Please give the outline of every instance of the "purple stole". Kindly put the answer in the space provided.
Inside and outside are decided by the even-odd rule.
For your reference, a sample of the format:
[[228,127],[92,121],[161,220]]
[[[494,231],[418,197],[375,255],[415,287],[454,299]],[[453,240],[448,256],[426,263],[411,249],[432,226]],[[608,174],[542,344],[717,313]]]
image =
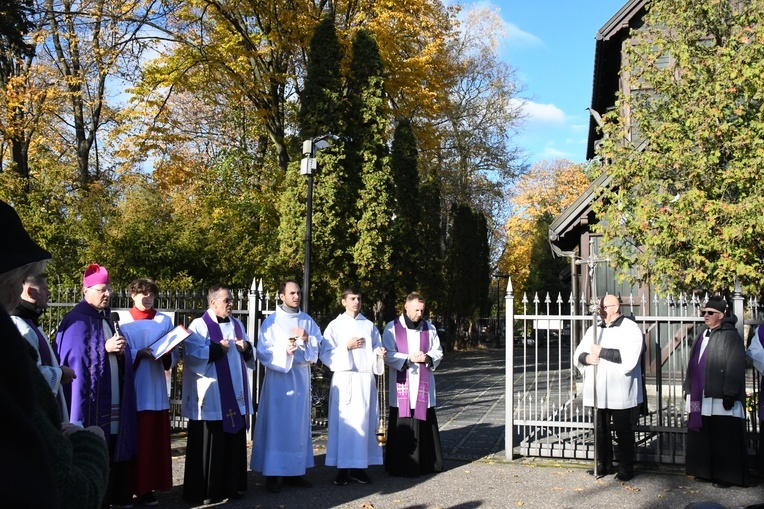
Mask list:
[[51,355],[51,349],[44,344],[47,340],[45,338],[42,333],[32,320],[26,318],[22,318],[32,329],[36,334],[38,338],[38,352],[40,356],[41,364],[45,366],[53,366]]
[[701,357],[700,351],[704,337],[702,333],[697,341],[688,366],[688,376],[690,379],[690,410],[688,424],[688,428],[693,431],[698,432],[702,429],[702,417],[701,412],[704,387],[706,360],[706,352],[709,345],[707,345]]
[[[416,405],[414,411],[414,419],[425,421],[427,409],[429,392],[429,370],[424,364],[420,364],[419,386],[417,389]],[[404,417],[411,417],[411,408],[409,397],[409,381],[408,370],[397,371],[396,382],[396,387],[399,412],[399,416]],[[400,317],[394,321],[394,326],[396,345],[398,352],[408,354],[408,346],[407,331],[400,322]],[[426,323],[422,323],[422,329],[420,332],[420,350],[424,352],[429,351],[429,330]]]
[[[248,428],[249,424],[248,416],[243,418],[241,414],[232,383],[230,368],[226,353],[215,361],[220,397],[223,430],[227,433],[238,433],[244,426],[245,420]],[[208,312],[204,312],[203,319],[208,328],[211,342],[218,343],[223,339],[221,328]],[[243,357],[239,355],[241,366],[245,397],[245,408],[249,408],[248,403],[249,397],[246,367]],[[235,319],[231,318],[237,338],[243,338],[243,333],[239,324]],[[236,348],[234,343],[231,348]]]
[[[759,424],[760,430],[764,431],[764,405],[761,404],[764,402],[764,397],[762,394],[762,389],[764,389],[764,372],[760,378],[758,397],[758,408]],[[764,334],[764,328],[759,327],[755,336],[754,340],[759,341],[760,345],[764,346],[764,342],[762,342],[762,334]]]

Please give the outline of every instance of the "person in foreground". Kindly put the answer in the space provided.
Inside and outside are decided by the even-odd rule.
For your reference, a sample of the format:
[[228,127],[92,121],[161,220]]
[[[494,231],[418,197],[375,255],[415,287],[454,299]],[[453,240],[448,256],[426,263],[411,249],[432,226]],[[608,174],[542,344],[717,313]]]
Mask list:
[[169,316],[155,312],[154,300],[158,293],[157,284],[148,279],[136,279],[129,285],[129,292],[134,304],[129,310],[128,317],[120,322],[120,330],[127,341],[133,361],[137,407],[138,448],[132,466],[132,489],[140,504],[155,506],[159,504],[154,491],[169,491],[172,487],[171,435],[166,371],[172,368],[180,360],[176,349],[155,360],[149,346],[170,331],[174,325]]
[[182,414],[189,419],[183,491],[183,498],[190,503],[217,503],[227,499],[240,499],[247,488],[246,433],[253,410],[246,367],[254,368],[254,347],[241,322],[232,315],[233,300],[229,287],[214,284],[208,291],[208,309],[202,318],[194,319],[188,330],[193,333],[184,343],[183,397]]
[[306,469],[314,466],[311,430],[311,415],[310,384],[311,364],[317,361],[322,337],[319,327],[310,316],[300,310],[301,292],[299,284],[293,280],[286,280],[279,287],[279,297],[282,302],[271,315],[264,320],[260,330],[257,346],[257,357],[266,370],[260,397],[251,458],[251,469],[266,476],[266,491],[273,493],[281,491],[283,484],[305,488],[312,486],[304,476]]
[[413,476],[442,471],[443,461],[436,412],[436,392],[434,372],[444,356],[436,328],[428,321],[423,318],[425,306],[424,298],[419,293],[410,293],[407,297],[402,315],[386,325],[383,335],[383,345],[386,350],[385,362],[389,369],[389,392],[390,410],[384,462],[386,472],[395,476]]
[[359,290],[351,287],[343,290],[341,302],[345,310],[325,328],[319,358],[333,373],[329,397],[328,438],[325,465],[338,467],[338,473],[334,481],[335,485],[346,485],[350,479],[365,484],[372,482],[364,470],[370,465],[379,465],[383,464],[382,449],[375,438],[379,420],[376,382],[375,375],[383,373],[385,349],[381,345],[381,337],[375,325],[360,313],[362,297]]
[[49,385],[36,365],[36,352],[22,337],[7,313],[18,305],[23,282],[28,276],[42,273],[51,255],[31,239],[13,208],[0,200],[0,222],[3,226],[4,239],[14,248],[0,252],[0,339],[3,345],[3,368],[0,372],[0,407],[2,411],[0,422],[0,495],[3,507],[45,509],[57,508],[94,509],[100,507],[107,486],[109,456],[103,433],[99,427],[85,428],[62,422],[59,408]]
[[597,329],[597,337],[595,342],[594,327],[589,328],[574,353],[574,363],[584,378],[584,406],[595,407],[596,421],[597,458],[596,473],[598,477],[613,473],[613,454],[612,431],[617,435],[619,456],[618,468],[615,478],[622,481],[630,481],[634,475],[635,441],[633,427],[639,416],[639,406],[644,400],[640,359],[644,343],[642,332],[637,324],[621,315],[619,299],[613,295],[607,295],[600,302],[601,325]]
[[722,297],[712,297],[701,309],[706,327],[697,338],[692,348],[683,389],[687,402],[688,425],[685,462],[687,475],[695,476],[697,480],[714,482],[720,487],[726,487],[730,485],[749,486],[749,480],[745,431],[745,349],[743,341],[734,326],[734,317],[726,319],[727,303]]

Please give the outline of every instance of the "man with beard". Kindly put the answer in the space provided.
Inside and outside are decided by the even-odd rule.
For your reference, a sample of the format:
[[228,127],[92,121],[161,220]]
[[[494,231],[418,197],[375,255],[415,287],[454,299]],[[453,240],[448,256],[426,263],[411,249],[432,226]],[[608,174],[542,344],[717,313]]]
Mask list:
[[306,469],[314,466],[311,430],[310,376],[312,363],[317,361],[322,337],[319,327],[310,316],[300,310],[301,292],[299,284],[294,280],[286,280],[279,287],[279,297],[282,302],[271,315],[265,319],[260,330],[257,347],[257,357],[266,370],[259,404],[251,462],[251,470],[265,474],[267,491],[273,493],[281,491],[283,483],[296,487],[311,487],[312,485],[304,476]]
[[386,351],[386,363],[389,368],[389,393],[390,411],[384,463],[386,472],[395,476],[413,476],[442,471],[443,461],[436,412],[436,392],[434,372],[444,356],[436,328],[428,321],[423,318],[425,306],[424,298],[419,293],[409,293],[404,306],[404,313],[386,325],[383,335],[383,345]]

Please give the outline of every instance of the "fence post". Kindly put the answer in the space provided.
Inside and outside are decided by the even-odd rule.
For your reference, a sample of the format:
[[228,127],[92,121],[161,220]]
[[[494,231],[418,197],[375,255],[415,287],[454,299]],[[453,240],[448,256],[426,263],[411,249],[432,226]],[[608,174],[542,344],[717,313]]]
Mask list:
[[[247,333],[255,346],[257,344],[258,332],[257,327],[260,305],[260,294],[258,290],[257,278],[254,277],[248,295]],[[256,369],[252,373],[251,394],[251,403],[256,410],[259,399],[258,369]],[[250,428],[247,432],[248,436],[248,440],[252,440],[254,436],[255,415],[250,421]],[[256,364],[259,369],[259,363]]]
[[514,399],[513,397],[514,391],[513,383],[514,379],[514,368],[513,364],[514,356],[514,298],[511,280],[511,276],[508,274],[505,301],[505,386],[505,458],[509,460],[513,460],[514,439],[514,423],[513,419]]
[[742,294],[742,290],[740,280],[736,276],[733,297],[732,296],[733,304],[733,313],[737,318],[736,327],[738,332],[745,342],[746,338],[744,334],[745,317],[744,314],[744,298]]

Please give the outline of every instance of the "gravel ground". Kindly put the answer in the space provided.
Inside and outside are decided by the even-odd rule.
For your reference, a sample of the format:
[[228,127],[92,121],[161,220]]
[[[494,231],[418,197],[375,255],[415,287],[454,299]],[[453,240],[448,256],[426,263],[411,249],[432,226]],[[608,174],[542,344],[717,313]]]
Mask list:
[[[681,468],[665,467],[639,468],[633,481],[623,483],[610,477],[597,480],[586,474],[589,463],[531,459],[520,459],[512,462],[485,460],[466,462],[447,460],[444,472],[419,478],[389,477],[380,466],[370,467],[368,471],[373,480],[372,484],[364,485],[352,482],[345,486],[333,486],[336,469],[324,466],[323,441],[318,437],[315,449],[316,467],[309,469],[306,477],[315,485],[311,488],[285,488],[280,494],[266,493],[262,475],[249,472],[249,488],[243,499],[225,502],[208,507],[279,509],[346,508],[367,509],[410,509],[537,508],[562,509],[582,507],[599,508],[681,509],[692,503],[715,503],[729,509],[735,509],[764,502],[764,488],[758,485],[748,488],[718,488],[709,483],[701,483],[685,476]],[[177,440],[174,461],[174,488],[170,493],[159,493],[160,507],[173,508],[192,507],[181,499],[184,457],[182,440]],[[719,506],[705,505],[709,509]]]

